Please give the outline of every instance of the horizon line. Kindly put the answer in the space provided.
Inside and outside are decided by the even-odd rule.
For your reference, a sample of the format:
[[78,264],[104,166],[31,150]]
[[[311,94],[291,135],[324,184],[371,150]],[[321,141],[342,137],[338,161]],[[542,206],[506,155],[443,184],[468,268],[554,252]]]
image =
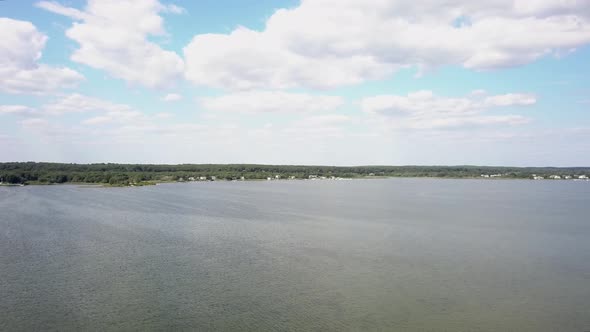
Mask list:
[[375,164],[353,165],[308,164],[283,164],[261,163],[164,163],[110,162],[90,162],[86,163],[82,162],[64,162],[42,161],[0,161],[0,164],[23,164],[27,163],[44,164],[56,164],[79,165],[97,165],[101,164],[110,165],[163,165],[167,166],[190,165],[205,165],[234,166],[238,165],[253,166],[285,166],[308,167],[337,167],[341,168],[354,167],[473,167],[518,168],[590,168],[590,166],[522,166],[500,165],[464,164],[403,164],[399,165]]

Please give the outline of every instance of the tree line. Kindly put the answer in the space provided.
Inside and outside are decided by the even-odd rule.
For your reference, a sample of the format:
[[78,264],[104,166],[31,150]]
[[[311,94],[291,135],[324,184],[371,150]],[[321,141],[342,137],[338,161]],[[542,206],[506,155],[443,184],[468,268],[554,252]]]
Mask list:
[[429,177],[468,178],[479,177],[483,174],[497,174],[504,178],[530,178],[534,173],[541,176],[586,174],[590,173],[590,168],[580,167],[563,168],[541,167],[502,167],[480,166],[319,166],[243,164],[181,164],[177,165],[155,164],[117,164],[107,163],[83,164],[21,162],[0,163],[0,182],[10,184],[49,184],[72,183],[92,183],[116,185],[144,184],[150,182],[177,181],[203,177],[210,180],[264,179],[278,175],[282,178],[306,179],[311,176],[348,178],[372,176],[401,177]]

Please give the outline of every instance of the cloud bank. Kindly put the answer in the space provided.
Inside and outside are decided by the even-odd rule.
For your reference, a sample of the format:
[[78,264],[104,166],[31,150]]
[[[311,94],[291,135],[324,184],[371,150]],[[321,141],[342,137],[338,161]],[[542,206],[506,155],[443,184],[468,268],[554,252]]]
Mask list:
[[485,0],[481,1],[459,0],[404,1],[399,0],[303,0],[297,8],[278,10],[269,18],[263,31],[255,31],[242,26],[227,34],[198,34],[184,49],[187,79],[199,85],[212,86],[227,89],[282,89],[300,87],[323,89],[355,84],[386,77],[403,67],[416,67],[422,70],[448,65],[454,65],[476,70],[487,70],[510,67],[526,64],[548,55],[557,55],[571,51],[580,46],[590,43],[590,11],[586,1],[570,0]]

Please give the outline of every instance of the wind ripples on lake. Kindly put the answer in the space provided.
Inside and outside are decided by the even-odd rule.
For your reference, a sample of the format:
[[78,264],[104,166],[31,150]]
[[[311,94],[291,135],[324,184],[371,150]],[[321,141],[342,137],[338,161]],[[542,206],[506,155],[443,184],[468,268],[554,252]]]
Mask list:
[[377,179],[348,181],[283,181],[188,183],[129,188],[86,188],[68,185],[54,186],[0,187],[0,331],[33,330],[220,330],[261,331],[311,330],[508,331],[590,331],[590,184],[586,182],[410,179]]

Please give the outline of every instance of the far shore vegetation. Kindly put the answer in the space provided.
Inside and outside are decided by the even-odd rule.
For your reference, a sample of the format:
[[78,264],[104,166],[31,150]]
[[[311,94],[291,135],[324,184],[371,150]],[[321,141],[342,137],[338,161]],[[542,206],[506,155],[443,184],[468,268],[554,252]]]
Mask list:
[[139,164],[77,164],[22,162],[13,162],[9,163],[0,163],[0,185],[58,184],[96,184],[114,186],[138,186],[166,182],[230,180],[325,179],[338,179],[384,177],[426,177],[449,178],[493,178],[516,179],[586,179],[590,172],[590,167],[572,167],[566,168],[544,167],[503,167],[481,166],[355,166],[351,167],[329,166],[268,165],[248,164],[191,164],[169,165]]

